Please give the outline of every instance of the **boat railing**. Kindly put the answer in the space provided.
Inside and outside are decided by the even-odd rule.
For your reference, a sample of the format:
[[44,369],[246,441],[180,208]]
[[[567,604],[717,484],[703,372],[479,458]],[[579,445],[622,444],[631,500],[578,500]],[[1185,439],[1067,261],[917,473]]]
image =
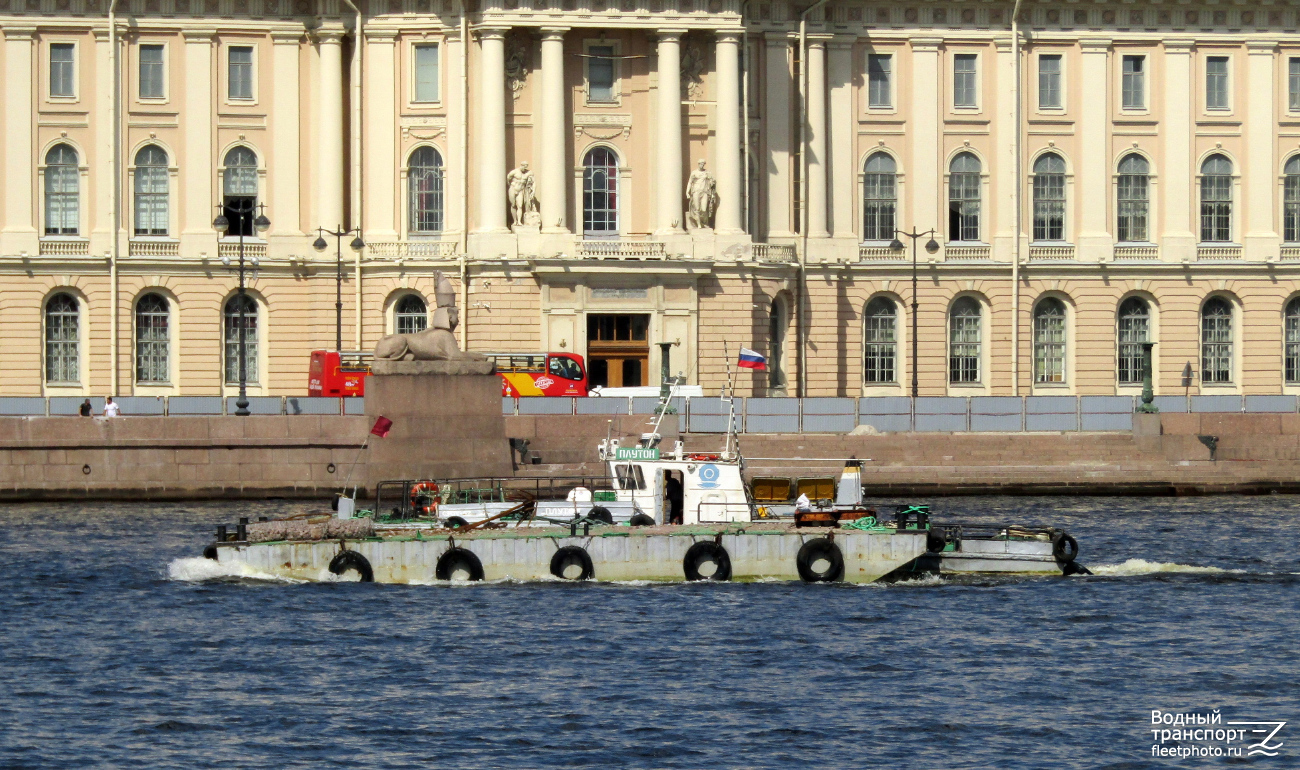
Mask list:
[[615,488],[609,475],[583,476],[513,477],[490,477],[447,479],[417,479],[381,481],[376,485],[375,510],[379,518],[402,519],[430,517],[440,504],[479,504],[503,502],[522,502],[528,500],[564,500],[576,489],[583,488],[592,493],[592,506],[613,499]]

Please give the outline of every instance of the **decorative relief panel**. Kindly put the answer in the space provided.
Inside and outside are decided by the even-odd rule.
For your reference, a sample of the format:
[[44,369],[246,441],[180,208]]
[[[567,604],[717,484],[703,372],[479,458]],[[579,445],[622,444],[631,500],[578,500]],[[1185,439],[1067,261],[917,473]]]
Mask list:
[[576,138],[585,135],[592,139],[608,141],[620,136],[625,140],[629,138],[632,127],[632,116],[628,114],[615,114],[597,113],[595,114],[576,114],[573,118],[574,134]]
[[417,140],[430,141],[438,137],[446,135],[447,129],[447,118],[443,116],[420,116],[416,117],[404,116],[400,122],[401,137],[405,140],[413,139]]

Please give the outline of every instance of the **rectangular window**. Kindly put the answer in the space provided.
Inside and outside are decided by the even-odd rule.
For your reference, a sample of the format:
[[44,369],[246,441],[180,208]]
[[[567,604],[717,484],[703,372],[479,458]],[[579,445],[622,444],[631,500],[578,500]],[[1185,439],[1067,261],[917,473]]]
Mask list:
[[1051,55],[1041,55],[1038,60],[1039,66],[1039,109],[1058,109],[1062,107],[1061,83],[1062,67],[1062,56],[1058,54]]
[[1288,60],[1288,79],[1289,109],[1292,111],[1300,111],[1300,58],[1293,57]]
[[1285,318],[1285,374],[1287,384],[1300,384],[1300,315],[1293,314],[1288,307],[1288,313]]
[[52,43],[49,49],[49,63],[50,97],[75,97],[75,45],[70,43]]
[[592,102],[615,102],[614,85],[615,78],[614,59],[615,50],[614,46],[589,46],[588,51],[587,65],[588,71],[588,100]]
[[251,100],[253,96],[253,48],[249,46],[233,46],[228,49],[228,95],[231,100]]
[[868,107],[873,108],[888,108],[892,106],[892,55],[884,54],[870,54],[868,58]]
[[164,46],[159,44],[142,44],[139,48],[139,98],[144,99],[159,99],[164,98]]
[[437,44],[421,45],[414,46],[414,102],[438,102],[440,97],[439,90],[439,48]]
[[976,54],[957,54],[954,58],[954,107],[977,107]]
[[1145,105],[1145,56],[1137,55],[1125,55],[1122,59],[1122,106],[1126,109],[1143,109]]
[[1229,108],[1229,98],[1228,57],[1215,56],[1206,58],[1206,110],[1221,110]]

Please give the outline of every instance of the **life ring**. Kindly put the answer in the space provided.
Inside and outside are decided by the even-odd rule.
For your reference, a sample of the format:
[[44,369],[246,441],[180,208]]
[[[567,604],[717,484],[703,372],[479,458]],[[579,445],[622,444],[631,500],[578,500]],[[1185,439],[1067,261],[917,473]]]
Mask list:
[[602,506],[594,506],[587,514],[587,518],[592,520],[601,522],[612,525],[614,522],[611,512],[606,508]]
[[816,538],[805,543],[798,552],[796,562],[798,572],[802,580],[809,583],[820,582],[835,582],[842,579],[844,571],[843,557],[839,548],[831,540],[824,538]]
[[[439,501],[439,484],[432,482],[421,482],[416,484],[411,488],[410,495],[411,505],[417,514],[422,514],[429,517],[435,517]],[[429,501],[427,505],[420,505],[421,497]]]
[[435,571],[436,579],[444,581],[457,580],[480,581],[484,579],[484,571],[480,560],[474,553],[466,549],[458,547],[454,547],[449,549],[440,556],[436,564]]
[[[594,576],[594,568],[591,558],[585,549],[577,546],[564,546],[557,550],[550,561],[550,571],[553,576],[566,580],[591,580]],[[574,567],[578,568],[575,573]]]
[[633,515],[629,521],[630,526],[634,527],[643,526],[652,526],[656,524],[655,518],[645,513],[638,512]]
[[[684,576],[687,581],[729,581],[732,576],[732,567],[726,548],[715,542],[703,541],[693,544],[683,559]],[[706,569],[702,573],[701,568]]]
[[338,553],[331,561],[328,568],[332,574],[341,576],[350,571],[357,572],[360,582],[374,582],[373,570],[368,560],[356,551],[345,550]]
[[1077,541],[1066,532],[1058,532],[1052,537],[1053,557],[1060,563],[1069,563],[1075,561],[1079,553],[1079,547]]

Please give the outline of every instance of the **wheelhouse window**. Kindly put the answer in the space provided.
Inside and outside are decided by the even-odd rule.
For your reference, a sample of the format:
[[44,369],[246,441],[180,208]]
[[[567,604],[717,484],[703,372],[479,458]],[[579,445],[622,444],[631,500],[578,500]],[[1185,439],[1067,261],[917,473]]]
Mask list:
[[950,311],[949,346],[949,377],[951,384],[976,383],[980,382],[981,332],[982,311],[978,301],[970,297],[960,297],[953,305]]
[[1300,156],[1294,156],[1286,162],[1284,169],[1284,240],[1289,243],[1295,243],[1300,242]]
[[409,230],[413,233],[438,233],[444,229],[444,165],[440,154],[435,148],[426,146],[417,149],[411,154],[408,168]]
[[896,163],[888,153],[878,152],[870,156],[866,162],[863,186],[864,206],[863,224],[864,230],[863,241],[890,241],[895,237],[895,217],[897,202],[896,179]]
[[1225,156],[1216,154],[1211,156],[1204,161],[1201,168],[1201,242],[1231,242],[1231,234],[1233,170],[1231,162]]
[[168,157],[165,151],[153,144],[140,149],[135,158],[134,190],[135,200],[135,219],[134,234],[138,236],[166,236],[169,230]]
[[1230,304],[1222,297],[1213,297],[1204,304],[1201,315],[1202,384],[1230,383],[1232,379],[1233,341],[1232,312]]
[[136,313],[136,380],[142,383],[164,383],[170,381],[169,352],[170,343],[169,328],[169,304],[166,298],[156,293],[148,293],[137,302]]
[[618,200],[618,160],[613,151],[601,146],[589,151],[584,158],[583,201],[584,235],[589,238],[616,238],[619,233]]
[[1149,238],[1149,163],[1143,156],[1131,154],[1124,157],[1119,164],[1117,182],[1117,234],[1119,242],[1147,242]]
[[79,192],[80,172],[77,152],[68,144],[59,144],[49,150],[46,156],[45,183],[45,218],[44,231],[46,235],[77,235],[79,231]]
[[227,300],[224,311],[224,370],[226,384],[238,384],[240,380],[240,354],[241,332],[245,354],[243,358],[246,382],[256,382],[258,378],[258,309],[256,301],[252,297],[236,295]]
[[893,383],[897,381],[896,359],[897,355],[897,316],[895,303],[886,297],[877,297],[867,305],[864,315],[864,382],[871,384]]
[[1284,323],[1285,347],[1285,376],[1287,384],[1300,384],[1300,298],[1294,298],[1286,305]]
[[79,381],[79,303],[72,295],[58,292],[47,301],[45,309],[45,378],[47,383],[75,383]]
[[1145,55],[1123,55],[1122,60],[1121,89],[1122,105],[1123,109],[1143,109],[1145,105]]
[[223,212],[229,222],[228,236],[254,236],[253,220],[257,216],[256,211],[258,188],[257,156],[250,148],[240,146],[232,149],[225,155],[225,167],[223,175]]
[[413,294],[409,294],[402,297],[398,302],[395,308],[394,321],[395,332],[401,334],[408,334],[421,332],[427,330],[428,320],[427,305],[421,297]]
[[1049,153],[1038,158],[1034,165],[1033,194],[1033,237],[1035,241],[1064,241],[1065,205],[1065,163],[1059,155]]
[[868,108],[888,108],[892,106],[892,54],[868,54]]
[[1034,311],[1034,374],[1036,383],[1065,383],[1066,338],[1064,302],[1049,296],[1038,303]]
[[1039,109],[1060,109],[1062,105],[1062,54],[1043,54],[1038,57],[1038,85]]
[[979,241],[980,236],[981,174],[981,162],[971,153],[964,152],[957,155],[951,163],[949,181],[949,237],[950,241],[967,242]]
[[1118,382],[1122,385],[1140,384],[1143,380],[1143,343],[1150,341],[1150,314],[1148,304],[1142,298],[1131,297],[1122,303],[1119,309],[1117,335],[1118,347],[1117,376]]

